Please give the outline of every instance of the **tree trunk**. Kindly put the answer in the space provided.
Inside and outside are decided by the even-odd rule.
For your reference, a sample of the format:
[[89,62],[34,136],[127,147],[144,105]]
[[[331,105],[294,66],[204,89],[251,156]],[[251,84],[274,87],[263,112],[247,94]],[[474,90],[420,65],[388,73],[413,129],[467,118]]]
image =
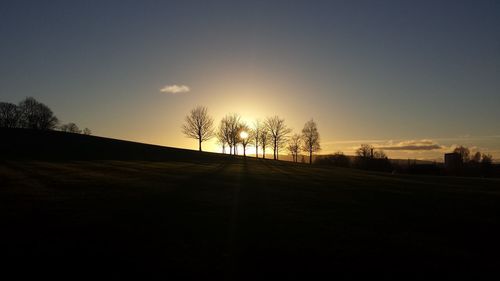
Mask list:
[[263,159],[265,159],[265,147],[263,147]]
[[273,146],[274,144],[273,149],[273,159],[276,160],[277,159],[276,156],[276,152],[277,146],[276,145],[276,141],[274,141]]
[[309,156],[310,160],[310,164],[312,164],[312,151],[310,151],[310,158]]
[[200,153],[202,150],[201,145],[202,139],[202,135],[200,130],[198,127],[198,133],[199,149]]
[[244,153],[244,157],[246,157],[246,145],[244,145],[243,148]]

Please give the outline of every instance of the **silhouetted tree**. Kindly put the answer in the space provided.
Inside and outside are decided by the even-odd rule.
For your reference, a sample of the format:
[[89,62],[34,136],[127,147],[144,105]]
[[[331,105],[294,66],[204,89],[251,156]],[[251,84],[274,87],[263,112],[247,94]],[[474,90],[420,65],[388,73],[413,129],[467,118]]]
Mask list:
[[76,133],[80,133],[82,132],[75,123],[67,123],[69,124],[64,124],[60,126],[60,130],[64,132]]
[[282,119],[277,116],[267,118],[265,123],[268,130],[271,138],[271,142],[273,146],[274,159],[278,161],[279,155],[279,149],[283,147],[287,140],[287,136],[291,131],[291,129],[287,128],[286,124],[284,119]]
[[314,163],[319,164],[336,166],[341,167],[349,167],[350,165],[350,159],[342,152],[340,151],[333,154],[334,155],[330,155],[323,157],[319,157],[315,159]]
[[493,168],[493,158],[491,154],[482,154],[481,165],[481,169],[484,176],[488,176],[491,175]]
[[383,171],[392,171],[392,165],[386,155],[382,150],[375,151],[374,147],[368,144],[362,144],[356,151],[356,156],[354,160],[354,166],[358,168],[370,170]]
[[219,144],[221,144],[223,153],[226,153],[225,149],[226,145],[230,146],[231,145],[230,140],[230,136],[228,123],[226,119],[228,118],[224,117],[220,122],[219,126],[216,133],[216,137]]
[[50,108],[31,97],[29,97],[24,100],[20,102],[18,106],[20,115],[19,119],[19,123],[20,127],[25,128],[43,130],[50,130],[55,129],[59,121]]
[[482,156],[481,151],[480,153],[479,151],[475,153],[470,160],[471,162],[476,163],[480,163],[481,161]]
[[228,115],[224,118],[226,123],[227,129],[227,138],[230,148],[230,155],[232,149],[232,154],[237,155],[237,146],[240,141],[239,136],[241,124],[241,118],[238,114],[234,113],[230,115]]
[[298,154],[302,145],[302,139],[300,135],[296,134],[294,134],[290,139],[288,143],[287,149],[292,155],[293,162],[298,162]]
[[232,147],[231,134],[230,121],[230,117],[227,115],[221,119],[219,126],[219,132],[221,141],[225,142],[229,148],[229,154],[232,154]]
[[238,135],[239,141],[242,145],[243,147],[243,151],[245,158],[246,156],[246,149],[249,143],[252,141],[253,137],[253,133],[249,126],[245,123],[241,123],[239,126],[239,131]]
[[375,150],[373,146],[368,144],[361,144],[360,149],[359,147],[356,151],[356,154],[358,157],[369,158],[381,159],[388,158],[383,150]]
[[470,150],[466,147],[462,146],[459,146],[455,148],[453,152],[456,153],[460,154],[461,160],[462,158],[462,163],[465,163],[469,161],[470,154]]
[[261,129],[260,135],[259,137],[259,141],[262,148],[263,153],[263,159],[265,159],[266,155],[265,153],[266,149],[266,148],[269,144],[270,139],[270,135],[268,130],[264,125]]
[[262,129],[263,125],[261,123],[259,119],[258,119],[254,121],[253,135],[253,143],[255,147],[256,153],[255,155],[257,159],[258,157],[258,151],[260,140],[260,136]]
[[226,153],[226,148],[227,142],[226,142],[223,134],[221,134],[220,127],[219,128],[215,134],[216,139],[218,144],[221,145],[223,155],[224,154]]
[[91,135],[92,133],[90,129],[88,128],[84,128],[83,133],[85,135]]
[[377,150],[373,152],[372,158],[379,159],[386,159],[387,157],[387,156],[383,150]]
[[9,128],[13,128],[18,127],[19,112],[18,108],[15,104],[3,102],[0,102],[0,127]]
[[199,151],[202,151],[202,142],[210,139],[214,136],[213,119],[208,115],[208,111],[206,107],[198,106],[191,110],[189,115],[185,116],[185,123],[182,128],[185,135],[190,138],[197,139],[199,144]]
[[302,134],[303,144],[302,148],[304,151],[309,153],[309,163],[312,164],[312,158],[313,152],[317,152],[321,149],[319,141],[320,141],[320,138],[316,123],[315,123],[313,119],[309,120],[311,121],[306,122],[302,130]]
[[373,146],[372,146],[368,144],[361,144],[360,148],[357,149],[355,153],[359,157],[367,158],[372,157],[373,149],[374,149]]
[[482,156],[481,163],[483,164],[487,164],[491,165],[493,161],[493,158],[491,154],[482,154]]
[[334,153],[332,156],[332,165],[338,166],[341,167],[349,167],[350,165],[350,161],[348,157],[342,152],[339,151],[339,152]]

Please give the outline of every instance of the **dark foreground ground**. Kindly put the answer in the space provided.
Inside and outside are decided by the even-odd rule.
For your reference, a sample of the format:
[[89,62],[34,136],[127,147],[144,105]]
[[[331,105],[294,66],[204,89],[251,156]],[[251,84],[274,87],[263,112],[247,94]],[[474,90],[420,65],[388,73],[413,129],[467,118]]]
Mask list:
[[7,280],[48,277],[67,280],[82,279],[166,279],[171,278],[277,280],[322,278],[330,280],[338,279],[377,278],[403,280],[445,278],[477,280],[482,279],[498,280],[500,269],[500,181],[491,179],[409,176],[372,173],[355,170],[325,167],[313,167],[280,162],[204,155],[200,158],[173,161],[59,160],[0,159],[0,260],[1,276],[15,276]]

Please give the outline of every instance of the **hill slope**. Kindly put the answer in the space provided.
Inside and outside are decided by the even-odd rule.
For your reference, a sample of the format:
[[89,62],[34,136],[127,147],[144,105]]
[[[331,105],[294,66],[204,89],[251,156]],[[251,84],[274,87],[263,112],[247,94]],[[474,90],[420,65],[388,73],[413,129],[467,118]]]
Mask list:
[[[165,161],[146,161],[139,152],[134,152],[139,160],[51,160],[9,159],[0,161],[0,244],[3,274],[15,273],[17,277],[58,277],[62,279],[94,278],[109,279],[131,278],[140,279],[195,278],[238,279],[255,280],[263,277],[277,279],[316,278],[322,275],[337,279],[347,279],[378,276],[385,279],[462,278],[479,280],[496,273],[500,265],[499,250],[500,181],[491,179],[397,176],[346,169],[319,167],[267,160],[259,160],[182,151],[173,154],[168,148],[162,156]],[[118,141],[119,149],[110,144],[107,149],[127,153]],[[185,156],[193,153],[195,161]],[[134,149],[136,144],[124,143]]]
[[46,131],[23,129],[0,128],[0,159],[23,159],[56,160],[130,160],[159,161],[185,159],[216,159],[222,155],[213,153],[200,153],[196,151],[139,143],[108,138],[55,131]]

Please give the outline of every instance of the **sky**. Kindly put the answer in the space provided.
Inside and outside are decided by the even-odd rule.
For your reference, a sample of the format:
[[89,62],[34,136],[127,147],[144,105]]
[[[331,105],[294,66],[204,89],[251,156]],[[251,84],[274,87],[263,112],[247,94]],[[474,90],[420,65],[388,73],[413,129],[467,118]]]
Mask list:
[[[500,157],[500,1],[473,0],[467,1],[254,1],[102,1],[4,1],[0,5],[0,101],[16,103],[29,95],[48,105],[63,122],[74,122],[81,127],[89,127],[95,135],[197,150],[197,142],[183,136],[181,127],[186,114],[197,105],[205,105],[217,123],[226,114],[239,113],[248,123],[274,115],[282,116],[295,132],[300,132],[305,122],[313,118],[318,124],[323,154],[341,151],[350,155],[363,142],[383,149],[390,157],[439,160],[457,144]],[[209,151],[221,151],[213,140],[203,146]]]

